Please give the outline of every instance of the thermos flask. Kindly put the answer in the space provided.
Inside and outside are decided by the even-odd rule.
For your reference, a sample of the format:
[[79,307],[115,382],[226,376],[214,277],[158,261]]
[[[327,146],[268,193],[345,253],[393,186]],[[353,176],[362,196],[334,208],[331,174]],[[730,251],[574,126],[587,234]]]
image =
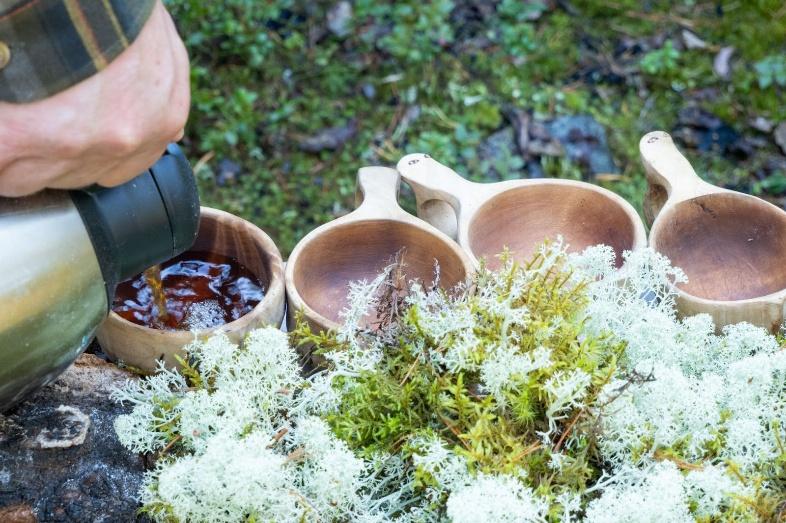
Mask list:
[[116,285],[121,281],[187,250],[195,240],[199,219],[199,199],[191,168],[179,148],[173,143],[155,165],[129,182],[113,188],[96,188],[74,191],[46,191],[24,198],[0,198],[0,412],[7,410],[37,388],[53,380],[73,362],[92,341],[96,328],[109,312]]

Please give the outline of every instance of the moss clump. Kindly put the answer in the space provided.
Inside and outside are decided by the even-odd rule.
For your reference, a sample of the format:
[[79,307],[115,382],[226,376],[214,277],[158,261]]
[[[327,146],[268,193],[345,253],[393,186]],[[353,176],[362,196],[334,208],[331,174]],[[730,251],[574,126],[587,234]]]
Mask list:
[[[336,409],[325,416],[335,433],[361,455],[402,454],[408,459],[423,452],[424,443],[438,441],[466,463],[466,474],[527,476],[523,483],[552,499],[565,490],[580,491],[597,479],[600,470],[592,464],[596,453],[593,436],[597,413],[589,410],[616,371],[616,362],[625,345],[606,336],[587,336],[584,332],[584,312],[587,304],[586,283],[564,267],[565,253],[557,249],[545,249],[523,266],[503,256],[503,269],[494,273],[482,267],[471,287],[452,297],[440,291],[425,293],[418,286],[383,326],[375,330],[359,330],[351,335],[356,347],[379,347],[379,359],[374,367],[356,374],[338,375],[332,383],[342,396]],[[314,343],[324,355],[336,350],[353,351],[344,333],[328,339],[314,336],[304,323],[293,334],[299,343]],[[422,466],[415,473],[424,487],[435,483],[433,472]]]

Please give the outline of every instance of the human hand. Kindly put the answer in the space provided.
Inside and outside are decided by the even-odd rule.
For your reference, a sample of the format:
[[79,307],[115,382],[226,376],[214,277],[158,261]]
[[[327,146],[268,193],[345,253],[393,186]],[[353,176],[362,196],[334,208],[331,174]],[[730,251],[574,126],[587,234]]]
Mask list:
[[164,151],[169,142],[179,140],[182,136],[190,105],[189,70],[188,58],[182,42],[168,13],[159,0],[135,41],[103,70],[83,81],[47,99],[27,104],[0,103],[0,196],[23,196],[45,188],[68,189],[84,187],[96,183],[105,186],[118,185],[132,178],[154,164]]

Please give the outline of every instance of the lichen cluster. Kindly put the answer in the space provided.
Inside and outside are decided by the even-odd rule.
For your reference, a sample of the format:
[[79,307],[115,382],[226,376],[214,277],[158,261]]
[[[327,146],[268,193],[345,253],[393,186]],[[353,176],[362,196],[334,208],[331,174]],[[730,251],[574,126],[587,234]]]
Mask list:
[[334,436],[324,421],[300,410],[296,392],[304,385],[294,353],[290,350],[285,333],[270,328],[252,332],[240,350],[224,336],[217,336],[203,343],[194,344],[182,375],[165,369],[144,380],[129,381],[127,387],[114,393],[117,399],[134,403],[133,413],[116,419],[115,427],[122,443],[136,452],[156,452],[160,455],[155,469],[149,472],[141,497],[145,511],[157,521],[201,521],[209,522],[318,520],[348,519],[361,501],[363,489],[372,484],[365,472],[367,465]]
[[[778,519],[786,490],[784,435],[786,355],[775,337],[748,325],[731,326],[718,336],[708,316],[677,319],[673,286],[685,277],[663,257],[648,250],[629,253],[619,269],[610,248],[598,247],[570,256],[561,243],[544,247],[529,263],[519,265],[505,256],[499,272],[481,268],[471,285],[447,292],[410,282],[401,289],[401,259],[373,281],[353,283],[341,330],[317,336],[303,323],[289,336],[269,328],[254,332],[239,348],[222,336],[192,344],[182,375],[165,370],[147,379],[131,382],[115,396],[134,405],[133,411],[115,422],[121,441],[132,451],[157,453],[157,467],[149,473],[141,497],[146,511],[159,521],[453,521],[457,522],[552,521],[760,521]],[[307,377],[301,375],[294,346],[313,347],[322,369]]]
[[[323,338],[312,336],[305,324],[293,334],[301,343],[326,345],[319,351],[332,361],[331,370],[323,374],[337,396],[324,415],[338,437],[347,442],[362,457],[377,453],[396,454],[414,462],[413,471],[417,487],[437,506],[446,502],[451,490],[463,485],[458,481],[479,475],[505,482],[517,481],[529,494],[544,497],[536,513],[558,516],[565,510],[550,503],[562,493],[582,491],[599,473],[590,463],[595,450],[593,438],[587,435],[594,418],[587,410],[615,374],[615,362],[624,345],[603,334],[585,335],[586,281],[565,266],[565,253],[558,248],[544,250],[523,266],[509,260],[498,273],[481,269],[473,286],[450,295],[439,291],[428,291],[414,284],[393,314],[382,314],[386,321],[372,329],[353,326],[370,306],[391,305],[385,289],[399,279],[392,276],[353,289],[344,330],[326,344]],[[446,488],[442,459],[435,460],[429,453],[441,454],[445,448],[453,459],[461,461],[461,476],[450,480],[451,488]],[[370,359],[375,363],[356,368],[355,362]],[[343,353],[340,359],[335,357],[336,343]]]
[[[779,340],[762,329],[744,323],[727,327],[717,336],[714,324],[706,314],[678,320],[672,294],[660,280],[685,281],[684,273],[670,267],[667,258],[647,252],[631,254],[623,271],[611,271],[602,260],[611,258],[606,248],[593,248],[597,260],[585,274],[598,280],[591,286],[588,327],[593,331],[611,332],[627,346],[620,363],[621,375],[608,385],[606,395],[616,399],[601,411],[600,452],[609,482],[601,499],[591,502],[587,517],[600,521],[641,521],[637,515],[648,511],[641,507],[667,507],[671,511],[656,517],[660,521],[783,521],[786,502],[786,449],[783,444],[786,415],[786,354]],[[625,379],[631,375],[644,377],[628,388]],[[658,296],[653,289],[662,289]]]

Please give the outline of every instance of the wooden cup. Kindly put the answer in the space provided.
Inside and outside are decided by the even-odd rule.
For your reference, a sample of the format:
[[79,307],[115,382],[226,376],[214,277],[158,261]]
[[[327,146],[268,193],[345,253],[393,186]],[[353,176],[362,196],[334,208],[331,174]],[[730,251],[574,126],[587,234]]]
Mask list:
[[646,234],[643,223],[632,206],[619,196],[598,186],[582,182],[556,179],[513,180],[487,184],[471,182],[425,154],[410,154],[400,160],[397,168],[402,177],[415,191],[419,216],[455,239],[471,256],[474,262],[485,257],[489,268],[498,268],[500,263],[497,256],[506,246],[517,260],[527,260],[545,240],[562,236],[572,251],[580,251],[591,245],[605,244],[613,248],[617,256],[617,265],[622,265],[622,252],[646,246]]
[[280,326],[284,316],[285,299],[283,262],[279,250],[267,234],[246,220],[216,209],[202,207],[198,236],[191,250],[219,254],[233,258],[257,276],[265,289],[264,299],[248,313],[237,320],[215,328],[193,331],[169,331],[154,329],[135,324],[111,311],[97,331],[98,341],[104,351],[112,358],[144,372],[155,372],[158,360],[163,360],[168,367],[177,367],[175,356],[186,357],[182,348],[196,339],[204,339],[220,331],[225,332],[232,341],[239,343],[249,331],[267,325]]
[[288,304],[288,327],[294,328],[297,311],[303,311],[304,317],[316,332],[339,328],[340,312],[346,308],[349,284],[354,281],[375,279],[401,250],[403,257],[403,271],[407,279],[417,279],[425,285],[433,285],[435,262],[439,264],[441,288],[449,289],[466,280],[473,271],[472,263],[458,245],[445,235],[425,222],[409,214],[398,206],[397,197],[400,181],[398,173],[392,169],[381,167],[364,167],[358,171],[358,200],[362,194],[362,203],[351,213],[321,226],[307,234],[296,246],[287,262],[286,273],[286,285]]
[[649,188],[645,201],[645,215],[651,223],[650,246],[669,257],[673,265],[682,268],[690,281],[679,285],[678,306],[683,316],[702,312],[711,314],[718,328],[743,321],[777,331],[783,323],[786,300],[786,212],[760,198],[711,185],[699,178],[686,158],[680,153],[667,133],[658,130],[645,135],[640,142],[640,153],[646,172]]

